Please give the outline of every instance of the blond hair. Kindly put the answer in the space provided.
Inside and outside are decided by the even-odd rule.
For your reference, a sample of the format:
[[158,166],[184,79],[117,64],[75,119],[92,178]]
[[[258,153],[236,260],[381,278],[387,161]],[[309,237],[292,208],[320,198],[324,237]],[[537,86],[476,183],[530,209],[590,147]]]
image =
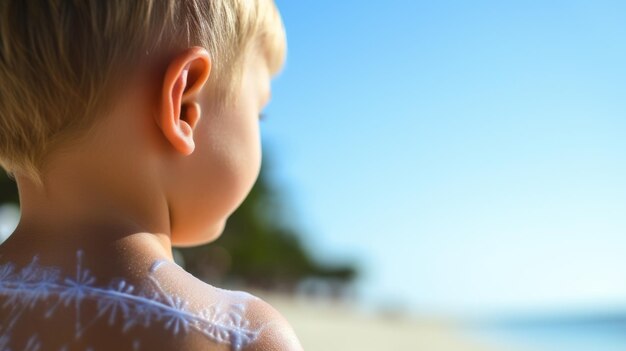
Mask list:
[[141,60],[196,45],[206,48],[211,56],[213,66],[209,83],[226,92],[223,97],[229,97],[233,87],[239,82],[243,57],[250,45],[259,43],[271,71],[274,75],[282,66],[285,58],[286,44],[284,29],[280,16],[272,0],[59,0],[41,1],[3,0],[0,4],[0,164],[13,179],[18,172],[41,186],[47,156],[61,144],[84,133],[104,112],[110,104],[116,86]]

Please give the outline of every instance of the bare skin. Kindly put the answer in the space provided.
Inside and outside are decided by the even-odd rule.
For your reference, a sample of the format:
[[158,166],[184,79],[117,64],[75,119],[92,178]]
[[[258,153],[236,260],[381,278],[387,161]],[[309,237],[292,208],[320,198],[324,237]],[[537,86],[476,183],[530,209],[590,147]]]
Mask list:
[[[227,300],[236,301],[242,297],[204,284],[173,263],[172,245],[190,246],[212,241],[221,234],[226,220],[247,195],[258,175],[261,159],[258,115],[269,99],[271,78],[263,57],[254,48],[248,53],[241,86],[237,89],[237,99],[219,110],[209,86],[213,63],[205,49],[194,47],[180,52],[167,65],[164,75],[153,76],[143,69],[131,78],[109,114],[79,143],[70,145],[51,156],[50,168],[44,174],[45,189],[39,189],[26,178],[16,175],[21,205],[21,220],[13,234],[0,248],[0,264],[10,262],[23,267],[37,254],[41,265],[57,267],[67,276],[75,270],[77,249],[84,252],[84,263],[103,284],[114,278],[121,278],[138,286],[143,284],[152,264],[160,260],[167,263],[157,277],[168,293],[180,297],[197,309]],[[144,340],[141,349],[158,350],[230,349],[228,345],[210,340],[192,332],[183,337],[164,332],[162,326],[152,325],[147,329],[132,329],[125,333],[103,322],[94,324],[70,349],[84,349],[90,345],[100,345],[94,349],[137,349],[136,340]],[[247,303],[245,317],[253,328],[263,329],[257,341],[247,346],[245,350],[297,350],[301,347],[291,327],[279,313],[263,301],[252,297]],[[74,314],[58,312],[48,321],[57,327],[45,335],[51,344],[73,333],[69,321]],[[31,323],[17,324],[15,343],[23,335],[33,328]]]

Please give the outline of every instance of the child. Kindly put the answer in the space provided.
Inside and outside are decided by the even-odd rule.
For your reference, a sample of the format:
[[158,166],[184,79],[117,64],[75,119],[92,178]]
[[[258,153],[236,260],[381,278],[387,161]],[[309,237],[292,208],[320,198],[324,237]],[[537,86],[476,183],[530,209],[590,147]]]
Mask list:
[[12,236],[0,247],[0,350],[300,350],[300,345],[291,327],[277,311],[253,295],[214,288],[196,279],[173,262],[171,246],[194,246],[212,241],[221,234],[227,217],[237,208],[252,187],[260,167],[259,114],[270,97],[270,79],[283,65],[286,44],[281,18],[272,0],[51,0],[45,1],[5,0],[0,3],[0,163],[18,183],[22,217]]

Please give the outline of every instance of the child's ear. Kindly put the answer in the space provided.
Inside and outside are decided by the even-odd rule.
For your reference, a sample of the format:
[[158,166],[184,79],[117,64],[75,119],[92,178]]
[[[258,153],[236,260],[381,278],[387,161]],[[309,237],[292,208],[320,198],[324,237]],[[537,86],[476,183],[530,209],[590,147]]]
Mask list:
[[190,155],[194,150],[193,131],[202,113],[199,102],[199,94],[207,82],[211,69],[211,62],[208,52],[202,47],[192,47],[185,50],[172,59],[168,65],[165,73],[158,111],[156,115],[156,122],[165,137],[176,150],[184,155]]

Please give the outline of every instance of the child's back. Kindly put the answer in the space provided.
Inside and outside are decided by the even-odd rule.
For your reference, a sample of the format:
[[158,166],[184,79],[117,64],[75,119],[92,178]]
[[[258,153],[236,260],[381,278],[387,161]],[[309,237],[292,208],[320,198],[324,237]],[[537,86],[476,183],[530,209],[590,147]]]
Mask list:
[[284,59],[285,39],[280,18],[271,0],[236,0],[42,1],[5,0],[0,3],[0,164],[16,179],[20,195],[21,219],[12,236],[0,246],[0,350],[296,350],[301,348],[289,324],[269,305],[246,293],[221,290],[195,279],[172,261],[172,245],[189,246],[209,242],[221,234],[227,218],[245,198],[258,174],[261,157],[258,116],[270,96],[270,77],[278,71]]
[[12,244],[8,243],[4,248],[0,268],[0,302],[3,319],[0,350],[241,350],[290,349],[297,348],[297,340],[283,318],[267,304],[248,293],[224,290],[210,286],[198,280],[169,260],[153,259],[148,251],[145,257],[129,257],[113,248],[104,248],[99,252],[91,255],[79,249],[72,257],[59,256],[51,252],[33,257],[30,261],[23,260],[24,254],[12,255],[7,253]]

